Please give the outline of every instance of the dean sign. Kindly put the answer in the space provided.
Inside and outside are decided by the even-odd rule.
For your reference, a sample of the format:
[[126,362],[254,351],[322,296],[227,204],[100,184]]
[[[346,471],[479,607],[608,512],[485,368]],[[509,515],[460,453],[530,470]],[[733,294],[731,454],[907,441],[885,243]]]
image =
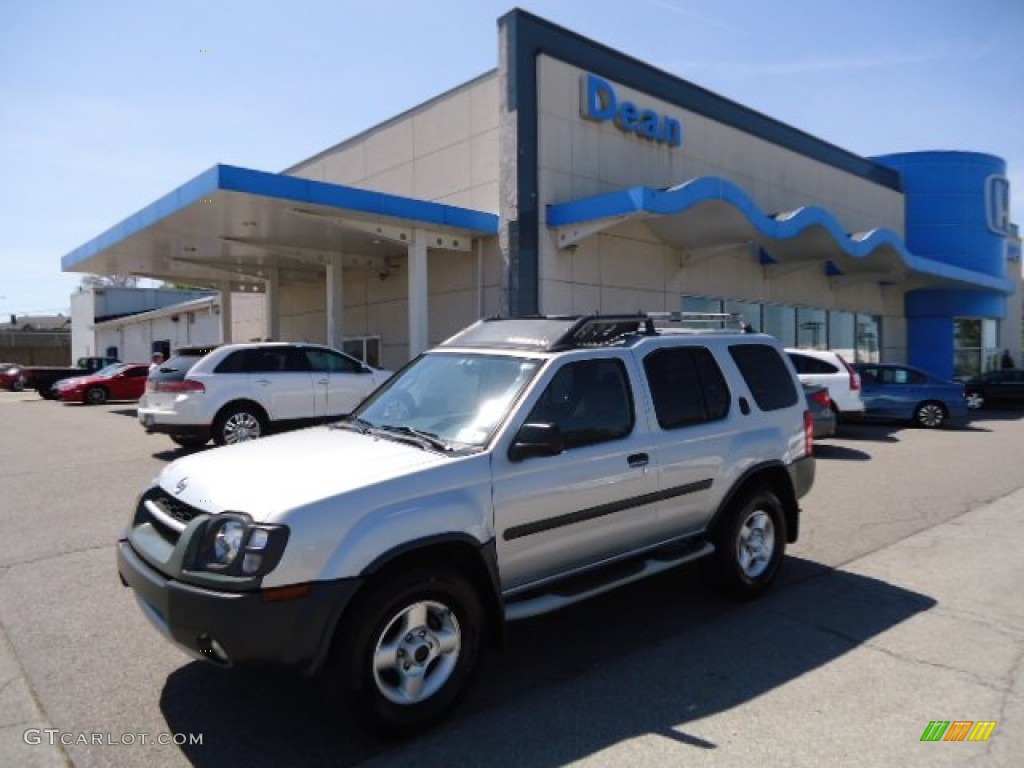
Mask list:
[[592,74],[586,74],[581,79],[581,115],[586,119],[598,122],[613,121],[617,128],[626,133],[631,133],[643,139],[675,147],[682,145],[682,126],[679,120],[661,114],[654,110],[643,108],[630,101],[620,101],[613,86],[607,81]]

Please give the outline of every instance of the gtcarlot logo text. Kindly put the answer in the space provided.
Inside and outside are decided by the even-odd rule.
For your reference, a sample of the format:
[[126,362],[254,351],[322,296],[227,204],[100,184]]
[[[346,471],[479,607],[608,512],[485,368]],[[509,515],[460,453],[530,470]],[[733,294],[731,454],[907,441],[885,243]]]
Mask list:
[[32,728],[25,731],[22,737],[25,743],[31,745],[47,744],[52,746],[60,744],[64,746],[79,745],[174,745],[179,746],[203,744],[203,734],[131,732],[119,734],[92,732],[64,732],[57,729],[42,729]]

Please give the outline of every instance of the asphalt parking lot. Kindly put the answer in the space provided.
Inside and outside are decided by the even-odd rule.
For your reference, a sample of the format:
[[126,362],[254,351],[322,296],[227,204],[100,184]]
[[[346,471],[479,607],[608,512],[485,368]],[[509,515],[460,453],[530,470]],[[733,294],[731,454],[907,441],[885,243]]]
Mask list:
[[[856,425],[818,446],[818,480],[803,504],[802,532],[777,589],[759,601],[739,605],[705,587],[699,567],[686,568],[512,628],[507,649],[487,657],[470,694],[454,717],[430,733],[403,743],[382,743],[319,708],[313,685],[270,670],[227,672],[193,661],[165,643],[147,623],[117,579],[113,545],[141,487],[180,452],[164,437],[145,435],[134,420],[134,405],[66,406],[28,395],[0,392],[0,737],[0,766],[158,766],[599,766],[1024,765],[1024,601],[1021,597],[1024,412],[985,413],[966,429],[934,432],[883,425]],[[988,742],[921,742],[922,733],[932,721],[997,721]],[[202,744],[151,744],[162,734],[179,734]]]

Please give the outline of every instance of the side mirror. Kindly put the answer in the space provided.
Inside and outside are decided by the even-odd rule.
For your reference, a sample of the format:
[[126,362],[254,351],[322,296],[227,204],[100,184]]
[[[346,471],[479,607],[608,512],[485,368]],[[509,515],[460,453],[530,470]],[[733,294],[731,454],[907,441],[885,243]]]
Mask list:
[[564,451],[564,443],[560,429],[557,425],[549,423],[527,423],[522,425],[508,451],[508,457],[510,461],[521,461],[527,458],[558,455]]

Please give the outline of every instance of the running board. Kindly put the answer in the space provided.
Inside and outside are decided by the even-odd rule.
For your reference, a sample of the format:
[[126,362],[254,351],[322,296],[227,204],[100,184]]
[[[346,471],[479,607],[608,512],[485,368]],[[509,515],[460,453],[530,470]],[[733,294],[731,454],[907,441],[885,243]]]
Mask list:
[[683,550],[676,549],[670,552],[663,551],[649,554],[646,558],[625,563],[620,563],[598,572],[570,578],[551,585],[543,591],[533,591],[506,602],[504,614],[507,621],[524,619],[555,611],[601,594],[629,583],[666,571],[710,554],[715,550],[711,542],[700,542]]

